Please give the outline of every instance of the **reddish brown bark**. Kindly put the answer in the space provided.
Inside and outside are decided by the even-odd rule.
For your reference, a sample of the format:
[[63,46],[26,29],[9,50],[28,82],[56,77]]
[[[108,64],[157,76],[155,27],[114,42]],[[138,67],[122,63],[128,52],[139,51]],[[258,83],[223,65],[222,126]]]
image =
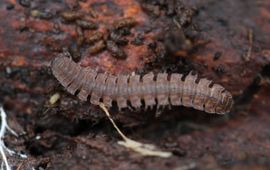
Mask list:
[[[72,0],[54,1],[2,0],[0,5],[0,101],[7,112],[10,126],[20,133],[22,129],[27,133],[16,139],[8,135],[5,139],[8,146],[27,153],[30,159],[24,160],[9,156],[9,161],[19,169],[28,169],[42,167],[46,169],[112,169],[175,169],[185,166],[196,167],[200,169],[268,169],[270,160],[269,138],[270,134],[269,125],[270,121],[269,110],[269,88],[270,6],[269,0],[258,1],[250,0],[243,1],[237,0],[212,1],[182,0],[168,1],[118,0],[106,1],[94,0],[82,1]],[[63,48],[71,52],[74,60],[82,66],[100,70],[114,74],[126,74],[135,71],[139,73],[156,72],[170,72],[187,73],[194,70],[204,77],[213,80],[232,92],[236,102],[232,111],[229,115],[222,117],[181,107],[163,111],[159,118],[153,117],[155,113],[143,112],[122,114],[112,110],[113,117],[129,137],[143,142],[155,144],[165,150],[172,151],[174,155],[168,159],[142,157],[120,146],[115,142],[120,139],[100,109],[79,101],[75,97],[68,95],[51,74],[48,64]],[[108,41],[113,41],[116,47],[125,53],[126,57],[118,57],[105,47]],[[115,21],[132,17],[136,22],[127,27],[115,27]],[[50,96],[57,92],[62,96],[54,106],[48,102]],[[102,34],[101,38],[90,42],[91,37],[98,32]],[[41,137],[38,141],[37,136]]]

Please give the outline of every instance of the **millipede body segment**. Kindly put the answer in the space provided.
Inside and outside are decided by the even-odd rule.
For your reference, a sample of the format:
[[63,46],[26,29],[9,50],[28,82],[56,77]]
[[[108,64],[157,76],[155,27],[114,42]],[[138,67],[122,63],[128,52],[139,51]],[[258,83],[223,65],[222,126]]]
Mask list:
[[190,107],[210,113],[216,113],[221,114],[229,112],[233,104],[232,95],[220,85],[211,83],[212,82],[204,78],[199,80],[196,75],[189,74],[185,78],[182,74],[174,73],[173,74],[161,73],[155,75],[151,72],[142,76],[140,75],[115,75],[100,73],[93,69],[85,67],[82,67],[63,54],[61,54],[51,62],[52,73],[61,84],[72,94],[77,94],[78,98],[83,101],[87,101],[88,97],[90,97],[90,103],[97,105],[102,101],[107,107],[112,107],[112,101],[116,101],[119,109],[126,108],[130,105],[136,109],[140,108],[143,106],[146,108],[156,106],[165,106],[169,105],[176,106],[182,105],[188,107]]

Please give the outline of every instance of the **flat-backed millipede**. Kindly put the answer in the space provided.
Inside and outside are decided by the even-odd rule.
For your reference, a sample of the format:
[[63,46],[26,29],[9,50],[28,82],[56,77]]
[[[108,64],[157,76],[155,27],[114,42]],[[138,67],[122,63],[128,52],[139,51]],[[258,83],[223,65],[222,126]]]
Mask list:
[[118,45],[119,45],[123,46],[128,44],[128,39],[127,39],[121,35],[118,34],[114,31],[113,30],[110,34],[110,39],[113,41]]
[[123,49],[122,49],[114,42],[110,40],[107,40],[106,43],[107,50],[110,52],[113,57],[120,59],[126,59],[127,57],[127,56]]
[[98,41],[94,44],[88,48],[88,52],[91,54],[95,54],[99,52],[105,48],[106,46],[105,42],[102,40],[100,40]]
[[98,29],[98,25],[94,22],[92,21],[88,21],[80,19],[78,20],[76,20],[76,24],[82,28],[83,29],[89,29],[94,30]]
[[128,18],[124,18],[114,21],[113,24],[113,28],[115,29],[119,29],[125,27],[131,27],[135,25],[137,23],[135,19],[131,17],[126,17]]
[[104,35],[104,33],[97,31],[93,33],[86,37],[86,42],[90,44],[92,44],[102,39],[103,39]]
[[156,106],[166,106],[170,105],[175,106],[184,105],[182,106],[190,107],[210,113],[216,113],[221,114],[229,112],[233,104],[232,95],[220,85],[214,84],[210,81],[204,78],[199,80],[196,75],[190,74],[186,76],[176,73],[171,74],[161,73],[155,75],[151,72],[142,76],[138,75],[114,75],[102,73],[99,73],[94,69],[83,67],[71,60],[72,59],[64,56],[67,54],[59,54],[51,63],[52,73],[61,84],[72,94],[77,94],[78,98],[83,101],[87,101],[88,97],[90,97],[90,103],[97,105],[102,101],[106,107],[112,107],[112,101],[116,101],[119,109],[131,107],[132,108],[138,109],[143,106],[146,108]]
[[79,12],[71,11],[63,11],[65,12],[61,12],[60,15],[64,20],[69,22],[76,21],[78,19],[82,18],[83,16],[83,14]]

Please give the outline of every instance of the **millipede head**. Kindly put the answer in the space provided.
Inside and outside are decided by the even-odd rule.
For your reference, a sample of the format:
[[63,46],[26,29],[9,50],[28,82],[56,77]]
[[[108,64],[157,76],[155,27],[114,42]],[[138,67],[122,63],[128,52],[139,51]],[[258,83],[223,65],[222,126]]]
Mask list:
[[216,107],[215,110],[217,114],[224,114],[230,112],[230,111],[232,107],[234,102],[233,103],[233,99],[231,93],[227,91],[225,91],[220,95],[222,95],[222,99]]

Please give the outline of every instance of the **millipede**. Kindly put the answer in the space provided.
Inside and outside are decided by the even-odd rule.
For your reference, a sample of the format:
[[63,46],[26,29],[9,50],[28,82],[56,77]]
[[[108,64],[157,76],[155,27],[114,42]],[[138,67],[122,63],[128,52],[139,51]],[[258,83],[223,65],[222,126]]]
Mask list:
[[137,23],[135,19],[131,17],[126,17],[128,18],[124,18],[114,21],[113,24],[113,28],[115,29],[119,29],[125,27],[131,27],[135,25]]
[[112,107],[112,102],[115,101],[120,110],[124,108],[143,109],[152,108],[155,106],[159,107],[172,106],[179,106],[192,107],[192,108],[210,113],[224,114],[231,110],[233,103],[233,99],[231,93],[222,86],[214,83],[206,78],[198,79],[198,75],[189,74],[185,76],[178,73],[166,74],[168,73],[161,73],[155,74],[151,72],[144,75],[133,74],[127,75],[122,74],[116,75],[105,73],[99,73],[94,69],[87,67],[81,67],[79,64],[72,61],[71,57],[66,57],[67,54],[61,53],[51,61],[51,65],[52,73],[56,78],[66,89],[70,93],[77,96],[80,100],[85,101],[89,99],[91,104],[98,105],[102,102],[107,108]]
[[88,48],[88,52],[91,54],[95,54],[101,51],[105,48],[106,48],[106,45],[104,41],[102,40],[97,41],[95,44],[94,44]]

